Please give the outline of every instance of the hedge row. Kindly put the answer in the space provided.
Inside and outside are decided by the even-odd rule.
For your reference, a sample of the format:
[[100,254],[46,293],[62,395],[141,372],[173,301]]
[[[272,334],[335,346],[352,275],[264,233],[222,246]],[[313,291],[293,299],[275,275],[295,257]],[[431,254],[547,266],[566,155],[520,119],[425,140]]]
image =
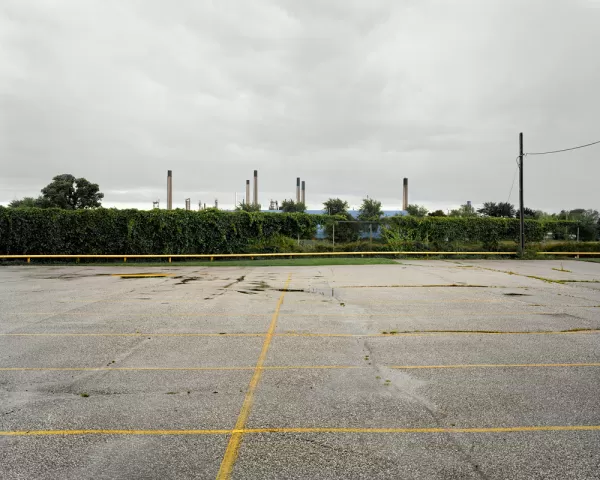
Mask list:
[[0,208],[0,254],[178,254],[237,253],[245,251],[254,242],[279,236],[291,237],[312,238],[315,234],[318,223],[322,222],[321,216],[297,213],[226,212],[213,209],[197,212],[181,210],[152,210],[148,211],[105,209],[70,211],[57,209],[17,208]]
[[[152,210],[148,211],[105,209],[70,211],[57,209],[18,208],[0,208],[0,254],[203,254],[238,253],[270,249],[292,248],[289,238],[314,238],[318,225],[326,225],[333,221],[333,217],[300,213],[228,212],[211,209],[198,212],[179,210]],[[392,217],[384,220],[381,230],[386,246],[380,248],[394,250],[463,250],[467,245],[481,244],[485,250],[499,250],[501,240],[519,241],[519,221],[515,219],[496,218]],[[527,220],[525,224],[527,242],[541,242],[549,233],[576,231],[576,222],[557,221],[549,222]]]
[[[520,224],[518,219],[485,217],[468,218],[452,217],[427,217],[423,218],[409,217],[392,217],[386,220],[386,224],[382,230],[382,236],[391,244],[406,242],[420,242],[440,248],[449,248],[453,250],[458,250],[461,244],[469,244],[482,243],[485,250],[497,250],[501,241],[509,240],[518,242],[520,234]],[[577,223],[568,221],[547,221],[525,220],[525,237],[527,242],[542,242],[548,235],[558,233],[563,234],[577,231]]]

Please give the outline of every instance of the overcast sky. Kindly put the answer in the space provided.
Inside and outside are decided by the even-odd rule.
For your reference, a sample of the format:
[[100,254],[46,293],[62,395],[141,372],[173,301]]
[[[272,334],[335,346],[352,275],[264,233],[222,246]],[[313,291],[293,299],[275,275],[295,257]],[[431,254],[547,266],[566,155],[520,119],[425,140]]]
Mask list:
[[[393,210],[401,205],[402,177],[409,177],[410,202],[445,209],[470,201],[507,201],[515,173],[519,131],[525,132],[525,152],[552,150],[600,140],[600,0],[212,0],[1,0],[0,11],[0,205],[24,196],[36,196],[55,174],[70,173],[100,184],[105,206],[149,208],[157,198],[166,206],[166,171],[173,170],[174,206],[184,207],[184,198],[231,207],[255,169],[259,170],[259,199],[261,204],[294,196],[297,175],[306,181],[308,206],[318,209],[327,197],[339,196],[355,207],[366,194]],[[526,206],[552,211],[579,207],[600,209],[600,149],[600,145],[563,154],[525,158]],[[510,201],[518,203],[518,189],[515,185]]]

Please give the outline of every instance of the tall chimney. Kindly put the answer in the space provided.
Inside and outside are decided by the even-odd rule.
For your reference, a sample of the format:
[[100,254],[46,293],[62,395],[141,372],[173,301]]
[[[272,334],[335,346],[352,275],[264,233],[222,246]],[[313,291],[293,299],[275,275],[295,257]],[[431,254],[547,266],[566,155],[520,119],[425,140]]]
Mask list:
[[305,205],[306,205],[305,188],[305,181],[302,181],[301,184],[301,202]]
[[192,199],[189,198],[185,199],[185,207],[186,211],[192,210],[191,209],[191,200]]
[[300,195],[300,184],[301,180],[300,177],[297,177],[296,188],[296,203],[299,203],[301,198]]
[[250,203],[250,180],[246,180],[246,193],[245,202],[248,206]]
[[258,174],[257,170],[254,170],[254,194],[253,203],[256,207],[258,204]]
[[168,169],[167,184],[167,210],[171,210],[172,208],[172,171]]
[[404,178],[403,183],[403,210],[407,210],[408,204],[408,178]]

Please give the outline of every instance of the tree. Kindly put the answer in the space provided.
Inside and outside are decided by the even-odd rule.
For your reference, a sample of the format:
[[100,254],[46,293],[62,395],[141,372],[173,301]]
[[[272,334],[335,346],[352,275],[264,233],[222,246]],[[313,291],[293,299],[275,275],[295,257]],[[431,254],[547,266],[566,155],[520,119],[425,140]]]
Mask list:
[[506,202],[500,202],[496,204],[495,202],[485,202],[482,208],[478,209],[478,212],[484,216],[491,217],[497,217],[514,218],[516,215],[516,211],[515,206],[511,204]]
[[260,212],[261,210],[261,205],[259,204],[248,203],[242,202],[244,203],[239,203],[236,207],[235,211],[256,212]]
[[433,217],[446,217],[446,215],[443,211],[443,210],[440,209],[429,213],[428,216]]
[[[358,225],[354,223],[349,223],[329,222],[325,227],[325,232],[329,238],[333,238],[334,228],[335,230],[335,242],[349,242],[358,240],[359,232]],[[331,198],[324,203],[324,213],[344,217],[346,222],[351,222],[355,220],[348,211],[349,206],[347,202],[337,198]]]
[[588,210],[579,208],[568,211],[563,210],[556,216],[561,220],[565,220],[576,221],[578,224],[580,240],[587,241],[592,241],[597,240],[600,232],[600,213],[596,210],[588,209]]
[[286,199],[282,201],[280,208],[282,212],[287,213],[293,213],[295,212],[302,213],[306,211],[306,205],[301,202],[296,202],[291,199]]
[[25,208],[38,207],[42,207],[44,202],[41,197],[37,198],[29,197],[24,197],[23,199],[11,201],[8,206],[11,208]]
[[54,177],[52,182],[41,190],[42,194],[41,199],[46,202],[48,207],[54,207],[72,210],[78,209],[95,208],[100,207],[104,194],[99,192],[99,186],[90,182],[84,178],[76,178],[70,174],[62,174]]
[[363,221],[379,221],[384,214],[381,207],[381,202],[368,198],[364,198],[359,209],[358,220]]
[[477,213],[474,208],[471,204],[464,204],[459,207],[459,209],[455,209],[450,211],[449,216],[454,217],[476,217]]
[[407,213],[412,216],[419,217],[424,217],[428,214],[428,209],[426,207],[414,204],[409,204],[406,209]]
[[[524,218],[529,219],[539,219],[541,216],[543,212],[540,211],[536,211],[530,208],[526,207],[524,209]],[[516,212],[516,217],[519,217],[520,215],[519,211]]]
[[342,200],[338,198],[331,198],[324,203],[324,213],[331,215],[338,215],[342,214],[343,215],[347,214],[349,206],[347,202]]

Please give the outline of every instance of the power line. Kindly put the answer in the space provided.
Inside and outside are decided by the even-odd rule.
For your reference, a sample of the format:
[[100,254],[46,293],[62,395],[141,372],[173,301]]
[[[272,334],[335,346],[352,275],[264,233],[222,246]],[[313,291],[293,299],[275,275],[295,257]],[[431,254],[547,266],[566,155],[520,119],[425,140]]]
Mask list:
[[527,153],[524,155],[542,155],[558,153],[583,148],[594,145],[600,143],[600,140],[598,141],[583,145],[564,149],[552,151],[544,152],[539,152]]
[[515,183],[519,167],[519,163],[518,162],[519,156],[517,156],[516,159],[517,165],[513,179],[512,185],[510,190],[507,202],[508,204],[510,201],[510,200]]

